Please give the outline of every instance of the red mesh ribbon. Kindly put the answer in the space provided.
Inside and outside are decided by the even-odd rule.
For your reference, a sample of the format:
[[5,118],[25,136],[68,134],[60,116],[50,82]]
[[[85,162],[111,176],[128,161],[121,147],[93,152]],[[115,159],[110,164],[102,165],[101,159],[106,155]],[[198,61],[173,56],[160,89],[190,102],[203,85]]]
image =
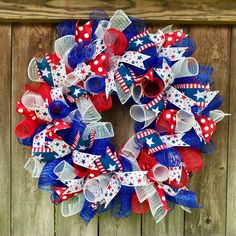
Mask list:
[[18,123],[15,129],[15,133],[17,137],[22,139],[31,137],[34,133],[38,127],[39,125],[40,124],[36,122],[31,119],[28,119],[24,120]]
[[204,164],[201,157],[201,152],[198,150],[190,148],[184,148],[178,147],[177,149],[180,154],[182,158],[182,161],[185,165],[186,170],[189,172],[197,172],[201,170]]
[[177,110],[169,109],[171,110],[165,110],[161,113],[160,117],[156,120],[156,131],[159,133],[173,134],[176,124],[176,114]]
[[152,80],[145,80],[142,82],[143,94],[148,97],[150,98],[154,98],[158,96],[158,95],[163,93],[164,86],[163,82],[159,79],[154,79]]
[[148,212],[150,207],[149,206],[148,200],[143,201],[145,202],[140,203],[139,201],[136,193],[135,192],[132,196],[131,206],[132,208],[132,212],[138,214],[142,214]]
[[116,55],[122,55],[124,51],[127,47],[128,43],[127,39],[124,34],[120,31],[114,28],[111,28],[107,30],[104,35],[104,42],[109,52],[113,53]]
[[92,96],[91,97],[92,102],[95,107],[99,113],[109,110],[112,108],[112,97],[110,96],[107,98],[105,93],[102,93]]

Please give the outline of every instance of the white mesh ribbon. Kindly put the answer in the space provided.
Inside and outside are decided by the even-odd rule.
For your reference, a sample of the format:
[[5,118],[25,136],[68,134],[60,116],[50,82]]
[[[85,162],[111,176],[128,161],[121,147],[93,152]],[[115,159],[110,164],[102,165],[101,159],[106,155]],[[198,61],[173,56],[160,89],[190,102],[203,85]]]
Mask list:
[[29,63],[28,68],[27,72],[28,70],[28,75],[29,79],[35,82],[42,82],[43,80],[39,74],[38,68],[37,65],[37,60],[39,61],[42,59],[36,59],[34,56],[34,59],[33,57]]
[[116,196],[120,189],[122,185],[127,186],[147,186],[148,184],[148,180],[146,179],[146,175],[147,171],[134,171],[130,172],[117,172],[112,175],[108,185],[107,184],[106,190],[104,196],[105,203],[105,207],[109,206],[108,205],[115,196]]
[[61,204],[61,212],[64,217],[67,217],[72,216],[78,213],[82,210],[84,203],[85,199],[83,193],[80,193],[71,198],[66,201],[63,201]]
[[173,27],[173,25],[169,25],[167,26],[161,30],[164,34],[169,33],[171,33],[175,31],[172,27]]
[[145,109],[145,105],[140,105],[134,104],[130,109],[130,115],[135,121],[140,122],[144,122],[144,124],[143,128],[147,127],[149,125],[154,121],[156,117],[156,113],[150,110]]
[[183,110],[179,110],[176,114],[176,122],[175,133],[184,133],[190,130],[194,125],[196,121],[195,122],[195,118],[193,114],[185,111]]
[[102,37],[107,29],[110,28],[111,23],[109,21],[105,20],[100,20],[102,21],[99,21],[98,25],[95,31],[95,34],[97,37],[98,38]]
[[225,116],[232,115],[228,113],[224,113],[223,111],[219,110],[214,110],[210,112],[209,118],[211,119],[216,123],[220,122]]
[[45,164],[44,162],[40,162],[40,160],[36,157],[33,157],[29,158],[24,167],[32,176],[34,178],[39,178],[40,175]]
[[123,10],[117,10],[111,18],[110,21],[110,27],[122,31],[129,26],[132,22],[128,16],[127,16]]
[[123,89],[122,89],[120,85],[117,81],[118,80],[114,80],[115,84],[115,90],[121,103],[121,104],[125,104],[131,96],[131,92],[130,92],[126,94]]
[[67,74],[66,78],[63,84],[64,86],[69,87],[75,84],[79,81],[79,79],[74,72],[70,72],[72,73]]
[[109,122],[97,122],[95,123],[91,123],[87,125],[83,134],[83,138],[87,138],[90,133],[95,132],[94,140],[95,139],[101,139],[114,137],[114,132],[112,124]]
[[167,210],[165,210],[164,206],[163,208],[163,204],[158,194],[156,193],[154,194],[148,198],[148,200],[150,207],[151,212],[154,219],[156,223],[160,222],[165,216],[167,214]]
[[169,171],[167,167],[160,164],[156,164],[152,169],[153,174],[156,181],[158,182],[162,182],[168,180],[169,176]]
[[198,63],[195,58],[191,57],[187,57],[189,58],[184,58],[176,62],[171,68],[173,71],[175,79],[176,78],[186,77],[191,76],[196,76],[199,72],[199,67]]
[[155,187],[151,184],[147,186],[136,186],[135,188],[138,199],[141,204],[143,202],[154,194],[156,193],[156,191]]
[[191,208],[180,205],[179,205],[183,210],[189,213],[192,213]]
[[135,103],[140,104],[141,104],[140,100],[142,96],[143,92],[143,89],[141,85],[139,84],[137,85],[132,87],[131,89],[131,93],[133,98],[135,102]]
[[74,167],[64,160],[58,164],[54,169],[53,171],[55,175],[57,175],[60,180],[64,180],[73,179],[77,176],[76,175],[74,171]]
[[68,54],[68,52],[75,44],[75,40],[73,35],[68,35],[61,37],[56,40],[54,46],[55,52],[58,57],[62,59],[64,58],[66,51]]
[[95,203],[103,200],[105,194],[106,188],[110,180],[110,176],[106,175],[100,175],[92,179],[87,180],[84,185],[83,189],[84,195],[86,200],[90,202]]
[[35,110],[35,105],[40,106],[42,106],[44,103],[44,101],[42,97],[40,96],[42,95],[36,94],[32,92],[27,91],[22,97],[21,100],[22,104],[28,109],[31,110]]
[[134,136],[132,136],[126,143],[122,149],[121,151],[121,155],[132,162],[136,161],[137,158],[140,152],[140,148],[137,144],[134,139]]
[[90,123],[98,121],[101,119],[101,116],[94,106],[90,98],[82,96],[76,99],[76,104],[80,113],[82,117],[82,120],[86,123]]
[[127,186],[147,186],[148,184],[148,180],[147,182],[146,175],[147,171],[134,171],[130,172],[116,172],[110,175],[100,175],[92,179],[86,181],[83,188],[84,192],[85,199],[92,203],[105,201],[105,208],[106,208],[113,198],[116,196],[120,189],[122,185]]

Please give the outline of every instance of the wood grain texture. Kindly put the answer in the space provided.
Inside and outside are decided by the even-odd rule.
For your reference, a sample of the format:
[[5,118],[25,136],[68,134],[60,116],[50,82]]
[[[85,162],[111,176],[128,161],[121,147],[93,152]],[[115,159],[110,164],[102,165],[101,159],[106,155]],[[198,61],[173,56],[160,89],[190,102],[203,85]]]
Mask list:
[[184,211],[178,206],[177,206],[166,216],[167,217],[157,224],[155,223],[151,214],[151,213],[146,214],[142,216],[142,236],[169,236],[173,236],[173,234],[176,236],[183,236],[184,234]]
[[123,9],[132,16],[142,18],[146,20],[158,22],[182,22],[191,24],[196,22],[203,23],[236,23],[236,2],[233,0],[222,1],[218,0],[157,0],[145,0],[147,1],[139,0],[113,0],[109,1],[97,0],[87,0],[86,2],[82,0],[12,0],[6,1],[2,0],[0,2],[0,21],[26,21],[31,20],[50,21],[56,21],[66,19],[76,19],[79,17],[86,20],[91,11],[95,8],[100,8],[107,11],[110,16],[116,9]]
[[235,192],[236,186],[236,144],[236,104],[235,106],[236,98],[236,63],[235,59],[236,55],[236,28],[234,27],[232,28],[231,45],[231,52],[230,83],[230,104],[229,111],[231,115],[229,118],[229,132],[228,155],[228,163],[227,196],[227,208],[226,231],[226,235],[236,235],[236,200],[235,202],[236,196],[236,190]]
[[11,203],[10,199],[11,185],[11,180],[10,176],[11,170],[11,152],[10,148],[11,142],[11,103],[10,105],[11,97],[11,24],[0,24],[0,50],[1,54],[0,67],[0,74],[1,78],[0,89],[1,93],[0,112],[1,116],[0,117],[0,184],[1,188],[0,195],[0,235],[10,236],[10,219],[11,218],[10,211]]
[[[213,155],[204,157],[205,166],[201,172],[194,174],[192,179],[190,181],[190,189],[197,192],[200,204],[202,205],[202,209],[195,209],[192,214],[185,213],[185,235],[225,235],[226,205],[227,154],[228,136],[228,116],[223,121],[218,124],[217,132],[213,136],[213,141],[216,145],[216,150]],[[214,68],[213,80],[215,83],[212,89],[219,90],[224,99],[221,109],[225,112],[229,112],[229,90],[230,40],[230,27],[222,26],[224,27],[194,26],[189,29],[190,37],[194,39],[197,45],[197,50],[194,56],[198,61],[199,63],[215,67]]]
[[56,207],[56,219],[55,230],[56,236],[98,236],[98,217],[96,217],[90,221],[91,222],[87,225],[81,220],[79,214],[69,217],[66,218],[61,215],[61,212],[58,205],[58,207]]
[[[235,153],[236,135],[235,119],[236,84],[235,80],[236,72],[235,58],[236,54],[236,28],[234,27],[231,35],[231,26],[191,26],[189,31],[190,35],[197,43],[197,50],[194,56],[200,63],[215,66],[215,71],[213,77],[215,82],[214,89],[219,90],[224,99],[222,110],[232,113],[231,118],[227,117],[220,123],[213,139],[216,144],[216,151],[214,155],[204,157],[205,165],[203,171],[194,175],[190,182],[190,189],[197,192],[203,208],[194,210],[192,214],[185,214],[185,220],[183,210],[177,207],[165,219],[156,225],[153,221],[150,213],[143,216],[135,215],[125,219],[113,219],[109,212],[96,218],[87,226],[79,219],[79,215],[67,218],[63,218],[58,207],[55,214],[48,194],[37,189],[37,184],[23,168],[26,161],[30,154],[30,150],[21,146],[17,142],[13,131],[16,123],[23,118],[15,114],[15,102],[23,94],[23,85],[29,81],[26,73],[29,60],[34,56],[42,56],[46,51],[51,52],[54,36],[54,25],[40,24],[13,24],[11,31],[10,25],[0,24],[0,48],[2,57],[0,63],[1,86],[0,121],[0,155],[1,159],[0,166],[0,184],[1,188],[0,215],[0,235],[27,236],[33,235],[40,236],[62,236],[66,235],[91,236],[127,236],[164,236],[173,235],[177,236],[206,235],[212,236],[219,235],[236,235],[235,212],[236,184],[235,177],[236,163]],[[133,133],[133,122],[129,115],[129,105],[122,105],[115,101],[113,109],[103,114],[103,121],[111,121],[114,127],[115,135],[114,142],[116,149],[126,142]],[[40,2],[32,0],[30,5]],[[11,92],[12,104],[8,99]],[[49,1],[39,1],[43,4]],[[57,7],[61,7],[60,0]],[[12,187],[9,186],[12,178]],[[26,1],[20,2],[27,5]],[[50,4],[55,3],[55,1],[50,1]],[[12,82],[10,78],[12,72]]]
[[[24,165],[27,159],[30,155],[30,150],[27,148],[23,148],[17,141],[13,132],[12,135],[12,215],[12,236],[30,235],[45,236],[54,236],[54,208],[50,201],[48,193],[43,192],[37,189],[37,183],[23,168]],[[18,121],[24,119],[15,113],[15,103],[22,95],[24,86],[29,80],[27,77],[27,67],[30,59],[34,56],[42,56],[51,50],[54,33],[53,26],[51,25],[42,25],[38,24],[34,25],[24,25],[18,24],[13,26],[12,31],[12,100],[12,129],[13,131]]]
[[[117,151],[122,145],[126,143],[130,137],[134,134],[134,123],[132,119],[129,114],[130,105],[122,105],[117,101],[113,101],[113,108],[102,115],[104,121],[110,121],[113,125],[115,136],[113,139],[113,143],[115,147]],[[116,219],[111,216],[111,212],[107,212],[106,214],[99,216],[99,235],[104,236],[110,236],[111,234],[115,236],[133,235],[137,236],[141,236],[141,215],[133,215],[127,218]]]
[[[142,234],[143,236],[147,236],[152,235],[157,236],[161,235],[168,236],[172,236],[174,231],[176,236],[182,236],[184,233],[184,211],[178,206],[174,208],[174,210],[169,213],[166,218],[161,221],[160,223],[156,224],[153,220],[151,213],[146,214],[142,216]],[[172,26],[176,29],[183,29],[184,33],[188,33],[188,26],[184,25],[176,25]],[[167,25],[161,24],[163,25],[152,26],[152,32],[157,32],[159,28],[160,29],[164,28]]]

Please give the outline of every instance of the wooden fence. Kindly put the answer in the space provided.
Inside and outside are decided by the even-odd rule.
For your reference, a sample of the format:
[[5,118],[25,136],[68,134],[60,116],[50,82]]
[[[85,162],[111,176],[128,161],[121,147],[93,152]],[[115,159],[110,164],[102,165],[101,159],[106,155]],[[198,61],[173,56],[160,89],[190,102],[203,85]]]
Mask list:
[[[32,235],[39,236],[111,236],[160,236],[223,235],[232,236],[236,234],[236,94],[236,27],[230,24],[224,25],[208,25],[208,21],[215,23],[236,23],[235,1],[228,1],[224,4],[220,4],[221,1],[206,1],[210,4],[197,5],[199,1],[193,1],[196,5],[192,15],[188,14],[188,8],[192,7],[190,1],[138,1],[132,6],[133,1],[110,1],[115,4],[111,10],[108,1],[88,1],[88,6],[79,8],[76,1],[68,1],[66,8],[65,1],[42,1],[40,5],[25,3],[30,1],[22,1],[18,4],[14,1],[7,2],[0,1],[0,68],[0,100],[0,197],[0,236],[28,236]],[[180,18],[182,23],[189,23],[193,25],[181,25],[197,43],[197,51],[194,55],[201,64],[211,65],[215,67],[213,78],[215,89],[219,89],[225,101],[220,109],[232,114],[221,122],[213,139],[217,147],[213,155],[204,157],[205,167],[201,172],[194,175],[190,181],[190,189],[197,192],[202,208],[195,210],[190,214],[177,207],[160,224],[155,224],[150,214],[141,215],[134,215],[126,219],[113,219],[109,213],[95,218],[87,226],[79,219],[79,215],[67,218],[62,218],[59,207],[54,207],[50,202],[48,194],[37,190],[36,181],[22,168],[30,154],[30,150],[19,145],[14,135],[14,126],[23,118],[15,114],[15,104],[22,94],[24,84],[28,82],[27,73],[27,67],[30,59],[34,56],[42,56],[47,52],[53,52],[53,42],[55,38],[55,24],[40,21],[47,19],[56,21],[66,18],[86,17],[93,4],[105,8],[109,8],[110,12],[116,8],[124,8],[132,15],[147,19],[154,28],[158,28],[158,24],[162,24],[172,20],[177,23]],[[116,104],[112,111],[105,113],[105,119],[113,123],[116,135],[115,144],[118,146],[126,141],[132,132],[132,122],[128,112],[129,107]],[[148,5],[146,11],[141,7],[144,3]],[[197,22],[205,22],[205,25],[193,24]],[[28,24],[27,20],[38,21]],[[166,7],[165,2],[170,4],[171,8]],[[126,128],[123,127],[122,123],[126,123]],[[160,21],[151,21],[156,18]],[[177,12],[174,7],[181,10]],[[160,2],[159,6],[154,2]],[[34,0],[33,3],[41,2]]]

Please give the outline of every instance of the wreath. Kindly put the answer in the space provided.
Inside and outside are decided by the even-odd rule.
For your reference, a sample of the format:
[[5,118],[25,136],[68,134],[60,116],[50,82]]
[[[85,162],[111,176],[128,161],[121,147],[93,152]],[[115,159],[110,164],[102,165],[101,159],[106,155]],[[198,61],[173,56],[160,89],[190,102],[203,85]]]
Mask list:
[[[216,123],[226,115],[217,109],[223,100],[217,91],[211,91],[210,80],[213,71],[212,67],[201,65],[191,56],[196,48],[195,43],[181,30],[174,30],[171,25],[154,33],[145,27],[144,21],[127,16],[122,10],[117,10],[110,19],[102,10],[92,12],[87,23],[68,21],[60,23],[57,28],[58,37],[55,42],[55,54],[47,54],[42,58],[33,58],[28,65],[28,78],[39,84],[26,84],[24,96],[16,103],[16,111],[26,118],[17,124],[15,132],[19,142],[24,145],[32,147],[32,153],[25,166],[34,178],[38,178],[38,188],[49,192],[52,203],[61,205],[62,216],[70,216],[79,213],[81,218],[87,223],[97,214],[111,210],[114,217],[126,217],[132,214],[141,214],[150,210],[155,221],[159,222],[177,204],[187,211],[191,208],[199,208],[196,195],[186,187],[191,174],[200,171],[204,165],[200,153],[210,154],[214,149],[211,137],[216,128]],[[101,113],[112,108],[112,101],[118,101],[122,104],[130,104],[130,115],[134,120],[134,135],[116,152],[111,140],[114,135],[112,124],[101,120]]]

